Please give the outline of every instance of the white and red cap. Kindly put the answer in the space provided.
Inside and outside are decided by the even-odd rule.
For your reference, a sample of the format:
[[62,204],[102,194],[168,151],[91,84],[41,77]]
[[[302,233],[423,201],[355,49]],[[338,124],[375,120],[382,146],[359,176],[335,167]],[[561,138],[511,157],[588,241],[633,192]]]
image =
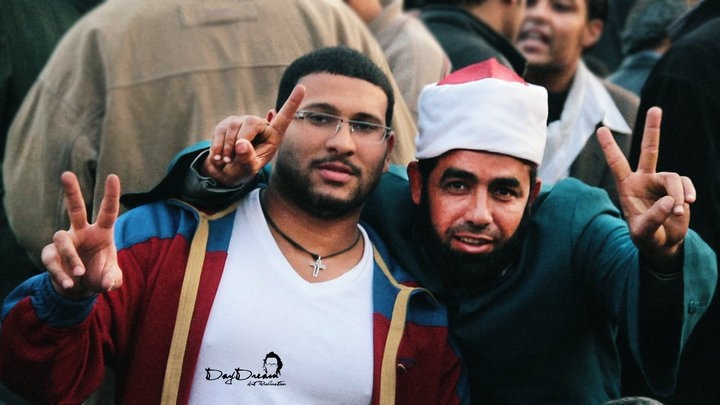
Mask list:
[[419,113],[418,134],[416,138],[416,159],[426,159],[436,157],[454,149],[476,150],[503,154],[526,160],[539,165],[542,160],[546,139],[548,106],[546,88],[527,83],[512,70],[492,58],[456,71],[437,83],[424,86],[418,101]]

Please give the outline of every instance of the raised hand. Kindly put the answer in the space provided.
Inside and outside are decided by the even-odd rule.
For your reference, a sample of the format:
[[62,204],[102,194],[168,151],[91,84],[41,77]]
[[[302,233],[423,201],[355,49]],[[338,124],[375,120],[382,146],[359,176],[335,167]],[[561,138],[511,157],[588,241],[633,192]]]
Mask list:
[[97,220],[94,224],[88,224],[86,209],[77,178],[72,172],[64,172],[60,178],[64,189],[66,204],[71,226],[68,231],[57,231],[53,237],[53,243],[45,247],[42,252],[42,261],[48,272],[55,290],[62,295],[72,298],[84,298],[96,293],[106,292],[120,287],[122,283],[122,273],[117,262],[117,252],[114,242],[114,225],[118,216],[120,191],[120,183],[117,175],[109,175],[106,181],[105,190]]
[[617,187],[623,212],[628,223],[633,241],[643,255],[661,270],[674,271],[677,263],[678,255],[689,226],[690,214],[689,204],[696,200],[695,189],[690,179],[677,173],[665,172],[657,173],[656,168],[659,150],[660,127],[662,112],[660,108],[654,107],[648,110],[641,146],[641,150],[637,171],[633,172],[622,152],[615,142],[609,129],[604,127],[597,130],[597,135],[607,161],[613,174]]
[[230,116],[219,123],[214,132],[209,154],[203,165],[203,174],[212,177],[221,184],[228,187],[234,187],[249,181],[273,158],[288,126],[293,119],[305,94],[305,87],[298,84],[278,113],[269,112],[267,120],[256,116]]

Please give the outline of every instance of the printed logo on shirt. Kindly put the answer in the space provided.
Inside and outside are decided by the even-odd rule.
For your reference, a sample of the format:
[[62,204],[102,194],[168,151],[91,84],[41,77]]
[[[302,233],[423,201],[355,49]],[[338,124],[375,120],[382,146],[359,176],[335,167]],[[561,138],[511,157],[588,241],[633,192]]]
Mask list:
[[205,368],[206,375],[205,378],[208,381],[221,381],[231,386],[234,382],[246,382],[248,386],[282,386],[287,385],[285,381],[280,379],[283,363],[279,355],[271,351],[267,353],[262,361],[261,367],[262,371],[260,372],[238,367],[230,372],[212,368]]

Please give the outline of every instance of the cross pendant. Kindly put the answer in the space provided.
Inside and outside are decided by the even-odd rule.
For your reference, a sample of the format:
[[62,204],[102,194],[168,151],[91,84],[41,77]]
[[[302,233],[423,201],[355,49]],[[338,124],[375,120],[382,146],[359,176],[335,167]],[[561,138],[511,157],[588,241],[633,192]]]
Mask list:
[[320,270],[324,270],[326,269],[326,265],[322,262],[322,257],[318,255],[315,261],[315,262],[308,264],[313,267],[312,276],[312,277],[317,278]]
[[316,277],[320,274],[320,270],[324,270],[328,267],[322,262],[322,258],[323,257],[319,256],[315,260],[314,262],[310,263],[310,265],[313,269],[313,274],[312,272],[313,277],[318,278]]

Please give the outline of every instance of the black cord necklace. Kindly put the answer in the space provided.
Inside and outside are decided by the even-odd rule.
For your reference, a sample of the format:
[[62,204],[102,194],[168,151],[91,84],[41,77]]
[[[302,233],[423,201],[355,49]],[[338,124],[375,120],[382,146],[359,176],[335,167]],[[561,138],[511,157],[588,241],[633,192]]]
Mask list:
[[357,235],[355,240],[347,247],[337,252],[323,256],[308,250],[292,239],[278,228],[278,227],[274,222],[266,211],[262,203],[261,204],[261,209],[265,218],[269,225],[289,243],[294,247],[310,255],[315,260],[308,265],[313,266],[312,277],[317,278],[320,270],[324,270],[328,268],[322,261],[323,257],[326,259],[340,255],[349,251],[357,245],[361,237],[361,232],[357,229]]

